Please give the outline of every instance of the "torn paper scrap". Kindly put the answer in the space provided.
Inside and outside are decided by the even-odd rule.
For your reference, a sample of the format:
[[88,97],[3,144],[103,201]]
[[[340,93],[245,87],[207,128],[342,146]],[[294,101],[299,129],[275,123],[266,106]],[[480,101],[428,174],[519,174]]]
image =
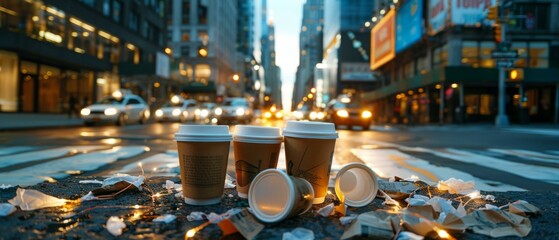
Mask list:
[[342,225],[347,225],[354,221],[357,217],[357,215],[353,214],[349,216],[344,216],[339,218],[341,226]]
[[236,179],[231,177],[231,175],[230,177],[228,173],[226,176],[226,178],[224,184],[224,188],[227,189],[235,188],[236,187],[235,183]]
[[450,179],[443,181],[442,180],[438,182],[438,186],[437,187],[441,190],[445,190],[452,194],[457,194],[468,195],[478,190],[475,187],[475,182],[473,181],[468,181],[466,182],[461,179],[451,178]]
[[320,216],[326,217],[330,216],[334,211],[334,204],[332,203],[329,204],[321,208],[317,211],[317,214],[322,215]]
[[373,238],[374,239],[393,239],[396,227],[399,226],[400,221],[397,215],[392,215],[386,212],[382,211],[374,211],[370,212],[367,212],[359,215],[349,228],[343,233],[341,239],[347,239],[356,236]]
[[8,185],[2,184],[1,186],[0,184],[0,189],[7,189],[13,187],[12,185]]
[[397,240],[422,240],[425,238],[422,236],[418,235],[411,232],[405,231],[401,231],[403,232],[400,232],[397,238]]
[[141,186],[144,182],[145,178],[144,176],[136,176],[138,177],[127,175],[129,174],[117,174],[104,180],[103,183],[102,187],[109,186],[113,185],[119,182],[124,181],[134,185],[135,186],[140,190],[142,189]]
[[0,203],[0,216],[2,217],[7,216],[11,214],[16,211],[16,207],[10,204],[6,203],[2,203],[1,205]]
[[103,184],[103,181],[97,180],[80,180],[79,183],[82,184]]
[[16,191],[16,196],[12,199],[8,201],[10,203],[15,206],[19,206],[21,209],[26,211],[50,207],[55,207],[64,205],[68,200],[64,199],[61,199],[48,195],[36,190],[18,188]]
[[162,222],[167,224],[175,220],[176,218],[176,216],[171,214],[165,214],[161,216],[159,216],[152,221],[155,222]]
[[539,208],[523,200],[519,200],[509,204],[509,212],[517,214],[523,216],[535,215],[540,213],[541,211]]
[[123,230],[126,226],[122,219],[116,216],[111,216],[107,221],[106,226],[107,230],[114,236],[119,236],[121,235]]
[[166,180],[165,186],[164,184],[163,186],[164,188],[170,191],[171,190],[175,188],[175,183],[169,180]]
[[201,212],[192,212],[187,216],[187,220],[190,221],[198,221],[203,220],[206,215],[205,213]]
[[243,210],[233,212],[228,219],[234,226],[239,232],[242,235],[249,240],[253,239],[264,229],[264,225],[257,221],[253,215],[249,212],[247,208],[241,209]]
[[314,240],[315,236],[313,231],[305,228],[299,227],[297,228],[296,228],[290,232],[284,232],[282,238],[282,240]]
[[378,184],[379,189],[383,191],[392,198],[399,200],[402,200],[409,197],[409,195],[415,191],[420,188],[413,182],[389,182],[380,180],[379,179]]
[[526,237],[531,230],[531,223],[528,218],[501,210],[476,210],[469,214],[474,220],[474,224],[471,229],[472,229],[474,233],[486,235],[494,238],[499,237],[509,236]]
[[83,201],[90,201],[95,199],[95,197],[91,191],[86,195],[85,195],[80,199]]

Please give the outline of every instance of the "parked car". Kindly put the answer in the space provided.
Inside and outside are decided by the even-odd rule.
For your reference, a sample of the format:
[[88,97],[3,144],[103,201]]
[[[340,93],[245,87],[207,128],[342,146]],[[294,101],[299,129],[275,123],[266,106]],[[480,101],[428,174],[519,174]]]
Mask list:
[[214,115],[214,111],[217,106],[217,104],[209,102],[205,102],[207,103],[202,103],[196,108],[195,113],[195,121],[203,123],[211,123],[211,121]]
[[175,95],[170,101],[166,103],[160,108],[155,111],[155,117],[156,121],[160,122],[165,121],[174,121],[185,122],[188,120],[194,120],[194,113],[197,102],[191,99],[185,100]]
[[372,112],[362,105],[358,100],[343,96],[328,103],[327,108],[326,121],[333,122],[336,126],[336,128],[341,125],[347,126],[349,130],[354,126],[360,126],[364,130],[368,130],[372,122]]
[[278,109],[276,105],[275,104],[270,107],[270,108],[265,110],[263,114],[264,119],[268,119],[273,120],[271,119],[277,120],[281,120],[284,118],[284,114],[282,109]]
[[251,107],[249,102],[244,98],[229,98],[224,100],[222,104],[214,110],[215,117],[218,124],[224,124],[233,122],[242,123],[251,123],[253,116],[253,111]]
[[121,126],[131,122],[137,122],[141,124],[145,123],[150,118],[150,111],[149,107],[141,97],[126,92],[116,91],[112,96],[104,98],[97,102],[80,110],[80,115],[83,120],[85,125],[89,126],[96,123],[105,122],[115,123],[117,125]]

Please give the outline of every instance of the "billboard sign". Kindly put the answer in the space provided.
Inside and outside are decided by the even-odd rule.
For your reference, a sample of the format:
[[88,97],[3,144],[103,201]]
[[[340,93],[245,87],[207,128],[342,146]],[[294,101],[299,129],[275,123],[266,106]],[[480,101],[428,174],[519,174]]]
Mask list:
[[379,23],[375,25],[371,31],[371,62],[370,67],[373,71],[378,68],[395,57],[395,17],[394,10],[390,10],[379,22]]
[[420,40],[423,34],[422,22],[423,2],[422,0],[408,0],[401,6],[397,13],[396,20],[396,52],[399,52],[407,48],[414,43]]
[[496,0],[451,0],[451,20],[453,24],[458,25],[462,25],[471,26],[481,24],[490,25],[494,22],[486,19],[488,7],[496,5]]
[[374,81],[375,79],[373,74],[368,63],[362,63],[356,62],[358,63],[342,63],[341,66],[341,81]]
[[429,9],[428,13],[429,23],[429,34],[434,35],[439,32],[443,30],[446,26],[447,18],[449,10],[448,0],[429,0]]

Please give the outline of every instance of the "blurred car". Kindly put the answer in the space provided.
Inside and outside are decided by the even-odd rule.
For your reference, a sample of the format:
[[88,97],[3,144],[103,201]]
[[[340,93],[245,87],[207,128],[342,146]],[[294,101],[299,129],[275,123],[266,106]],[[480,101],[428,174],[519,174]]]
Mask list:
[[90,126],[96,123],[105,122],[115,123],[117,125],[121,126],[131,122],[138,122],[141,124],[145,123],[150,118],[150,111],[149,107],[141,97],[128,93],[130,92],[116,91],[112,96],[104,98],[97,102],[80,110],[80,115],[83,120],[85,125]]
[[224,101],[219,107],[215,108],[214,113],[215,118],[217,124],[223,124],[232,122],[245,123],[251,123],[253,116],[253,112],[249,102],[244,98],[229,98],[224,100]]
[[281,120],[284,118],[284,114],[282,109],[279,109],[275,106],[277,105],[272,105],[270,108],[264,111],[263,116],[264,119],[270,119]]
[[326,117],[326,112],[322,109],[318,108],[314,108],[309,114],[309,120],[314,121],[324,121]]
[[195,100],[185,100],[175,95],[170,101],[166,103],[160,108],[155,111],[155,117],[156,121],[160,122],[165,121],[174,121],[185,122],[188,120],[193,120],[195,116],[194,115],[195,107],[197,103]]
[[195,113],[195,121],[205,123],[210,123],[214,115],[214,111],[217,106],[217,104],[208,102],[206,103],[202,103],[196,108]]
[[297,108],[293,113],[294,116],[296,120],[309,120],[310,112],[310,106],[305,104]]
[[372,112],[362,106],[358,100],[347,98],[349,97],[342,97],[337,99],[333,100],[328,104],[327,109],[326,120],[332,122],[336,125],[336,128],[341,125],[347,126],[349,130],[354,126],[360,126],[364,130],[368,130],[372,122]]

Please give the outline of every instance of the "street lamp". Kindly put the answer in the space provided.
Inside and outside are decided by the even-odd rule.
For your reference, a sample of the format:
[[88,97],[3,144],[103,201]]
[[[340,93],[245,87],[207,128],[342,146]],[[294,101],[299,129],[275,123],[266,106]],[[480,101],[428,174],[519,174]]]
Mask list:
[[238,82],[240,78],[238,74],[234,74],[232,78],[233,78],[233,81]]

